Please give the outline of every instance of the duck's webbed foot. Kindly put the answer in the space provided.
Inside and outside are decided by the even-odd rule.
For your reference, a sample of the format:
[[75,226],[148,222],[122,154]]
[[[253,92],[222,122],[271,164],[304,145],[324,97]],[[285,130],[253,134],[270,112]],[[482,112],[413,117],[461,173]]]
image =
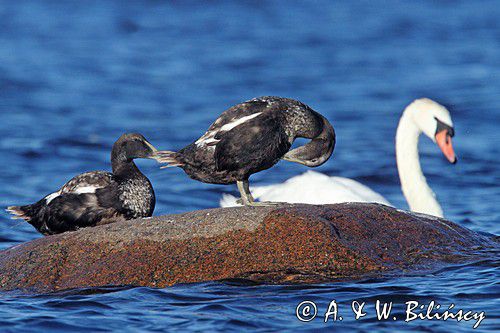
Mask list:
[[256,202],[250,192],[249,188],[249,184],[248,180],[244,181],[237,181],[237,183],[238,189],[241,195],[241,198],[236,201],[238,204],[246,206],[251,206],[258,207],[279,205],[279,203],[275,202]]

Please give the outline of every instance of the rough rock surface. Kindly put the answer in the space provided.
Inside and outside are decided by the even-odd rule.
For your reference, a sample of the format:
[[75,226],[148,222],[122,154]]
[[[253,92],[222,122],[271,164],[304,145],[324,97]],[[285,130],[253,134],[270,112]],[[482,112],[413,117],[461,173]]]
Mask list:
[[496,247],[497,243],[486,236],[476,233],[445,220],[419,214],[412,214],[377,204],[350,203],[323,206],[301,205],[283,205],[275,207],[246,207],[204,210],[131,221],[124,221],[42,238],[16,246],[0,252],[0,289],[45,292],[75,288],[125,285],[163,287],[177,283],[240,278],[267,283],[285,283],[318,282],[357,277],[368,274],[399,274],[407,270],[424,269],[448,262],[467,260],[482,249]]

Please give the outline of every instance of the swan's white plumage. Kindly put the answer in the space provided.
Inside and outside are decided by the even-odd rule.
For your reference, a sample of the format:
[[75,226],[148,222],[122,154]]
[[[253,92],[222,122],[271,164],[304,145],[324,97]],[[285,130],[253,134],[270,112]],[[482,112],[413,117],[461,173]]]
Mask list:
[[[252,187],[251,192],[255,199],[262,201],[315,204],[327,204],[347,202],[371,202],[391,205],[386,199],[366,186],[354,180],[342,177],[331,177],[315,171],[308,171],[300,175],[293,177],[281,184],[277,184],[265,186]],[[233,195],[224,194],[220,202],[221,207],[230,207],[237,206],[236,199]]]

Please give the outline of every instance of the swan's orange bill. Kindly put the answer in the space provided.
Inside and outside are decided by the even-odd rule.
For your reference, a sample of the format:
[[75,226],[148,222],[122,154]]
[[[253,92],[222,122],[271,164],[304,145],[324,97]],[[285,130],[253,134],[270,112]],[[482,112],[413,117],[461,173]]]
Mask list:
[[452,144],[452,139],[449,134],[447,130],[442,130],[435,135],[435,137],[437,144],[449,162],[453,164],[457,162],[457,159],[454,152]]

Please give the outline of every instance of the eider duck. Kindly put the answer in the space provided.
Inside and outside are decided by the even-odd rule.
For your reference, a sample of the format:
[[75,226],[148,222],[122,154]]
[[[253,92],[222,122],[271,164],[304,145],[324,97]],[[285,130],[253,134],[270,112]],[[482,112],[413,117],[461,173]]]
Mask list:
[[[158,152],[158,161],[169,166],[181,167],[190,178],[203,182],[217,184],[236,184],[241,195],[241,203],[250,206],[270,205],[274,203],[255,202],[249,190],[249,177],[253,174],[271,167],[281,159],[302,164],[311,167],[316,167],[326,162],[332,154],[335,144],[335,133],[333,127],[326,118],[299,101],[283,97],[263,96],[236,105],[223,112],[208,129],[206,133],[194,142],[177,152],[163,151]],[[306,144],[290,151],[293,142],[297,137],[313,139]]]
[[8,207],[7,211],[12,214],[14,218],[23,219],[35,227],[40,233],[47,235],[76,230],[80,228],[104,224],[120,219],[131,219],[151,216],[155,206],[155,196],[152,185],[146,176],[142,174],[133,161],[137,158],[155,158],[157,150],[140,134],[124,134],[114,143],[111,155],[112,173],[101,171],[87,172],[74,177],[57,191],[30,205]]
[[[396,134],[395,144],[397,168],[401,182],[401,187],[410,209],[414,212],[443,217],[443,211],[434,193],[428,184],[421,168],[418,151],[418,141],[421,133],[427,136],[438,145],[447,160],[453,164],[458,162],[451,142],[455,132],[450,112],[442,105],[428,98],[422,98],[414,101],[406,107],[400,119]],[[255,198],[262,200],[271,200],[280,202],[318,204],[329,204],[345,202],[377,202],[387,205],[391,205],[383,196],[353,179],[328,175],[316,172],[310,170],[304,174],[293,177],[281,184],[275,184],[258,187],[252,187],[251,192]],[[235,197],[225,194],[220,202],[222,207],[237,206]]]

